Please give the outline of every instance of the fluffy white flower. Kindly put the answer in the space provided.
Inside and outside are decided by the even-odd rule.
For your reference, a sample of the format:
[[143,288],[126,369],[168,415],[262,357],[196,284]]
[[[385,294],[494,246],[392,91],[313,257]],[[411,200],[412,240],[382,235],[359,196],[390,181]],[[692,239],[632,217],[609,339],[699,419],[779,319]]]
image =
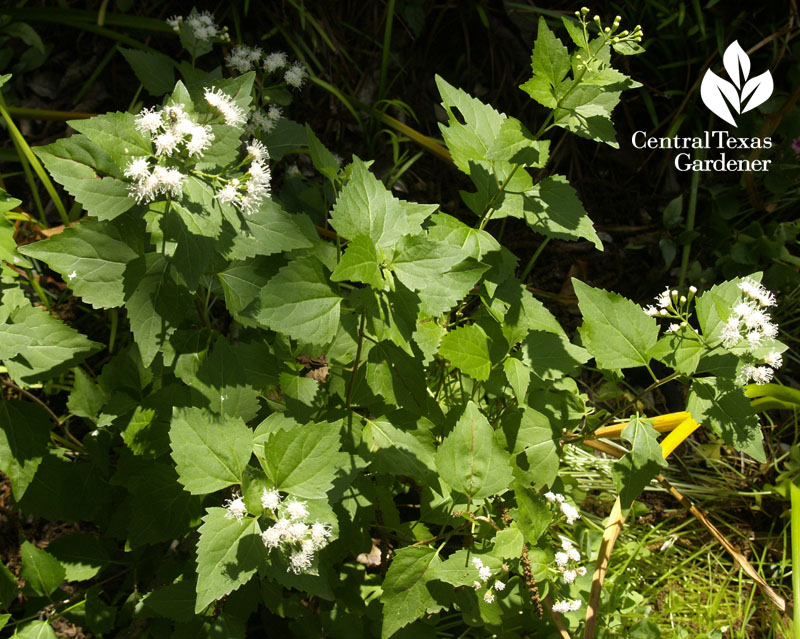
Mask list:
[[274,511],[281,505],[281,499],[279,491],[274,488],[268,491],[265,487],[262,492],[261,499],[262,508]]
[[491,568],[487,566],[482,566],[479,569],[479,578],[484,582],[491,578],[492,574]]
[[295,520],[305,519],[308,515],[307,502],[291,499],[286,502],[286,510],[290,519]]
[[280,52],[274,52],[266,55],[263,61],[263,68],[268,73],[272,73],[288,65],[288,59],[286,53],[278,51]]
[[568,561],[569,561],[569,557],[566,552],[559,551],[555,553],[555,560],[558,566],[562,568],[567,565]]
[[504,590],[506,586],[507,585],[503,582],[498,580],[494,582],[494,586],[495,590],[499,592]]
[[565,583],[568,584],[572,584],[577,577],[577,571],[572,569],[564,571],[562,576]]
[[269,158],[269,153],[267,149],[259,140],[253,139],[247,146],[248,156],[255,162],[260,163]]
[[561,511],[564,515],[568,524],[571,524],[581,517],[577,509],[569,503],[563,502],[560,506]]
[[295,88],[301,88],[305,80],[307,73],[305,68],[299,63],[294,63],[284,74],[284,81],[291,86]]
[[566,551],[568,556],[571,561],[578,562],[582,559],[578,550],[574,548],[570,548],[570,549]]
[[473,588],[476,590],[480,590],[478,589],[482,588],[482,583],[479,581],[474,581],[473,584]]
[[740,327],[740,319],[736,316],[731,316],[726,322],[721,335],[723,344],[727,348],[731,348],[737,344],[741,340]]
[[316,548],[320,548],[324,546],[331,536],[330,527],[325,524],[316,521],[311,527],[310,531],[311,535],[311,540]]
[[205,150],[209,147],[215,136],[212,132],[211,127],[207,125],[192,125],[189,129],[188,134],[190,138],[186,145],[187,150],[190,156],[196,155],[201,156]]
[[282,539],[282,532],[275,525],[262,532],[261,537],[266,548],[270,549],[274,549],[280,546]]
[[303,573],[311,568],[313,556],[302,550],[298,551],[291,553],[289,566],[286,572],[290,571],[297,575]]
[[489,590],[488,590],[484,593],[483,598],[485,602],[490,604],[494,602],[495,601],[495,597],[493,593]]
[[671,292],[668,286],[664,291],[655,298],[657,306],[663,309],[667,309],[672,303]]
[[257,47],[250,47],[243,45],[238,45],[232,49],[230,53],[226,56],[226,62],[227,66],[231,67],[242,73],[252,70],[263,54],[263,51]]
[[217,36],[220,32],[219,28],[216,24],[213,15],[207,11],[202,12],[185,18],[186,22],[191,29],[196,39],[203,41],[207,41]]
[[678,323],[671,323],[667,329],[666,330],[667,333],[672,333],[676,332],[680,329],[681,325]]
[[553,612],[564,613],[580,609],[581,605],[581,600],[562,600],[553,604],[552,608]]
[[284,536],[287,541],[299,543],[306,537],[309,528],[305,523],[299,522],[295,522],[290,524]]
[[157,178],[158,182],[158,188],[159,192],[168,194],[173,197],[177,197],[181,196],[183,180],[187,177],[177,169],[160,166],[156,166],[153,172],[153,176]]
[[645,313],[650,316],[658,316],[660,313],[659,309],[655,307],[652,305],[648,305],[648,306],[644,308]]
[[472,559],[472,563],[475,568],[479,570],[484,567],[484,565],[482,561],[479,557],[473,557]]
[[221,189],[216,193],[214,197],[224,203],[234,203],[239,196],[239,192],[238,188],[239,184],[238,180],[234,178],[230,181]]
[[579,576],[583,576],[586,574],[587,570],[584,566],[581,566],[577,568],[576,571]]
[[145,108],[140,111],[135,118],[135,125],[138,130],[152,134],[157,132],[162,127],[163,123],[162,112],[156,107],[149,109]]
[[241,496],[234,494],[233,498],[226,501],[223,505],[227,510],[225,517],[229,519],[235,519],[240,522],[247,513],[247,509]]
[[154,138],[154,142],[156,146],[156,155],[163,156],[161,155],[171,156],[183,139],[171,129],[170,129],[162,133],[161,133]]
[[149,165],[147,159],[142,157],[138,157],[133,159],[128,165],[124,171],[124,176],[136,180],[142,180],[147,178],[150,174]]
[[182,16],[175,15],[171,17],[166,20],[167,24],[171,27],[174,32],[179,32],[181,23],[183,19]]
[[764,361],[765,363],[775,369],[781,368],[783,362],[781,353],[776,351],[772,351],[767,355],[765,356]]
[[204,96],[207,103],[221,114],[226,124],[233,126],[237,126],[245,122],[245,112],[236,104],[232,98],[219,89],[214,89],[206,88],[204,91]]
[[566,552],[573,548],[574,548],[574,543],[569,539],[565,537],[561,537],[561,546],[562,550]]

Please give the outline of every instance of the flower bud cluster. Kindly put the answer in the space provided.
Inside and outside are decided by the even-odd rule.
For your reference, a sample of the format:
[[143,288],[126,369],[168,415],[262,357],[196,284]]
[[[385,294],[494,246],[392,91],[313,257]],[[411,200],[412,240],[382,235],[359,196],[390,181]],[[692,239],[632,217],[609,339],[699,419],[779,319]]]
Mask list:
[[278,549],[287,555],[289,565],[287,569],[297,575],[306,572],[312,567],[315,553],[328,544],[331,536],[330,526],[321,522],[307,523],[309,515],[306,502],[290,498],[282,499],[278,489],[264,489],[261,496],[261,503],[265,510],[269,511],[276,520],[274,524],[262,532],[261,539],[268,550]]
[[[632,31],[625,30],[618,32],[621,22],[621,16],[617,15],[614,19],[611,26],[603,27],[601,18],[598,14],[591,19],[596,25],[598,29],[607,40],[613,44],[624,42],[640,43],[643,37],[643,33],[641,25],[637,25]],[[583,7],[578,11],[573,12],[585,29],[587,23],[586,19],[590,11],[589,7]]]
[[548,491],[544,495],[545,498],[548,504],[557,503],[561,512],[564,516],[568,524],[572,524],[581,517],[577,508],[566,502],[565,497],[561,494]]
[[492,591],[492,587],[497,593],[506,589],[506,583],[496,578],[492,584],[487,583],[492,579],[493,575],[491,568],[483,564],[482,560],[478,557],[473,557],[472,562],[473,566],[477,571],[477,577],[473,583],[473,586],[477,592],[486,585],[487,589],[483,596],[485,603],[493,603],[495,599],[495,595]]
[[185,23],[190,28],[193,35],[196,40],[204,42],[208,42],[215,39],[219,41],[226,42],[230,39],[228,33],[227,27],[220,28],[217,24],[212,14],[208,11],[196,12],[194,9],[187,17],[175,15],[165,21],[171,27],[174,32],[179,33],[181,25]]

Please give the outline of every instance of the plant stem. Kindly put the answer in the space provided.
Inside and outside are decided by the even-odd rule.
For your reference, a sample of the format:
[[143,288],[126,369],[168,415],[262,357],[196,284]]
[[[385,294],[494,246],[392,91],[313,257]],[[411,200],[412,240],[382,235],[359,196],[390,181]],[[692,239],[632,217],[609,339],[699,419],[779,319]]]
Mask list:
[[791,515],[791,551],[792,573],[793,603],[793,619],[794,637],[800,637],[800,488],[793,481],[790,483]]
[[536,261],[544,249],[550,241],[550,237],[546,237],[536,250],[528,262],[525,268],[520,276],[520,281],[524,282],[526,278],[532,269]]
[[346,407],[349,411],[351,405],[352,395],[354,390],[355,380],[360,361],[363,343],[366,317],[366,310],[364,307],[361,314],[356,356],[348,386],[346,401]]
[[[687,211],[686,232],[691,233],[694,229],[700,171],[693,171],[691,176],[690,187],[690,196]],[[691,238],[683,247],[681,256],[680,273],[678,283],[679,287],[683,285],[687,275],[691,246]],[[700,150],[695,150],[695,159],[702,159],[705,155],[704,151]]]

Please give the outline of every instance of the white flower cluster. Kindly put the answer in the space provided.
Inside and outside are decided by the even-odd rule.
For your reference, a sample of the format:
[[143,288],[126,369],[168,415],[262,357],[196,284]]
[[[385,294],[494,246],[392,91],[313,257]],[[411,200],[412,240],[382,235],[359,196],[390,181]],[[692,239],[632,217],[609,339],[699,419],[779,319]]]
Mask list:
[[478,578],[472,583],[476,591],[481,589],[487,583],[487,589],[483,596],[485,603],[494,603],[495,597],[492,588],[499,592],[503,591],[507,587],[505,583],[497,579],[489,586],[487,582],[492,578],[493,574],[491,568],[483,564],[482,560],[478,557],[473,557],[472,562],[473,566],[478,572]]
[[252,135],[259,133],[268,133],[272,131],[282,116],[282,109],[276,105],[271,105],[266,112],[260,109],[255,109],[251,114],[246,130]]
[[239,45],[234,47],[226,57],[226,65],[234,69],[240,73],[245,73],[254,69],[255,66],[263,56],[263,50],[258,47],[249,47],[245,45]]
[[553,604],[552,608],[553,612],[561,613],[565,613],[579,610],[582,604],[581,600],[560,600]]
[[562,573],[562,577],[565,583],[572,584],[578,576],[582,576],[586,574],[586,568],[582,566],[573,567],[569,567],[570,563],[576,563],[580,562],[581,558],[579,551],[575,548],[572,541],[562,537],[561,542],[561,551],[555,553],[555,560],[558,571]]
[[167,24],[177,33],[179,33],[181,24],[185,22],[190,28],[195,39],[205,42],[218,38],[224,40],[228,40],[227,27],[221,28],[217,25],[213,15],[207,11],[202,12],[192,12],[189,16],[185,17],[176,15],[166,20]]
[[579,512],[576,507],[573,506],[565,501],[565,497],[561,494],[555,493],[548,491],[543,495],[549,504],[558,503],[560,510],[565,517],[568,524],[572,524],[581,517]]
[[283,52],[273,52],[265,55],[262,49],[258,47],[249,47],[245,45],[237,45],[226,57],[226,65],[240,73],[245,73],[258,68],[259,62],[266,73],[272,74],[285,69],[282,77],[285,83],[295,88],[301,88],[307,76],[307,70],[298,60],[290,64],[287,55]]
[[330,526],[316,521],[309,525],[306,521],[309,515],[306,502],[290,498],[283,500],[278,490],[274,489],[262,491],[261,502],[263,507],[277,517],[277,521],[260,535],[267,550],[281,549],[287,553],[289,562],[288,570],[298,575],[311,569],[315,552],[326,546],[331,536]]
[[203,91],[206,102],[220,114],[221,114],[226,124],[233,126],[239,126],[245,122],[245,114],[242,108],[237,105],[233,98],[219,89],[213,89],[207,88]]
[[174,104],[161,108],[144,109],[135,117],[135,125],[137,129],[149,135],[155,146],[156,159],[153,166],[146,157],[132,158],[124,170],[124,176],[132,180],[129,190],[138,202],[150,202],[159,195],[168,194],[172,197],[179,197],[182,191],[182,184],[186,177],[180,170],[158,164],[160,158],[176,156],[185,151],[188,157],[201,158],[214,139],[210,126],[196,123],[181,104]]
[[270,192],[271,174],[270,169],[266,162],[270,157],[265,146],[257,140],[252,140],[247,148],[250,165],[248,171],[241,179],[235,178],[229,180],[225,186],[216,193],[215,198],[224,203],[231,203],[248,215],[256,211]]
[[[777,337],[778,329],[765,309],[776,305],[775,295],[759,283],[749,278],[745,278],[738,284],[742,294],[741,300],[732,308],[732,313],[726,322],[722,332],[722,344],[727,348],[742,346],[751,354],[763,344]],[[742,383],[754,382],[759,385],[770,382],[776,370],[782,366],[782,356],[778,351],[772,350],[763,359],[763,365],[746,364],[742,368],[739,378]]]

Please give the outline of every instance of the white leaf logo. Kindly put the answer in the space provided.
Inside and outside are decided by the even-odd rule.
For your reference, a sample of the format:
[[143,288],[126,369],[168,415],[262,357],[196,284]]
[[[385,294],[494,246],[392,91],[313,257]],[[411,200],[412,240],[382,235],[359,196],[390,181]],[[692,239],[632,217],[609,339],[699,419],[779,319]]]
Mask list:
[[751,66],[749,57],[736,40],[726,50],[723,56],[723,63],[726,71],[732,82],[725,80],[709,69],[703,78],[701,85],[701,98],[705,105],[716,115],[733,126],[737,126],[734,113],[740,114],[753,109],[765,102],[772,94],[774,87],[772,75],[768,71],[749,79]]

